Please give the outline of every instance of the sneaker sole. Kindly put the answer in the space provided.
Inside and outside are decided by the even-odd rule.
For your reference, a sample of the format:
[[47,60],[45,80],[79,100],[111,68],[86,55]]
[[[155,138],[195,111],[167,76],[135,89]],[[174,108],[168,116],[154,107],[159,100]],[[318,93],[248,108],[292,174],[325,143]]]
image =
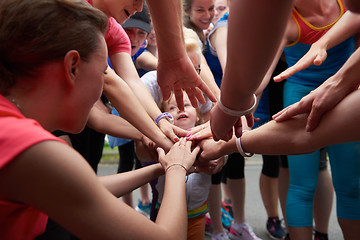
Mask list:
[[150,215],[146,212],[141,209],[137,206],[136,205],[135,210],[148,218],[150,218]]
[[267,234],[271,239],[276,240],[284,240],[285,238],[285,236],[281,238],[273,237],[275,236],[271,235],[271,234],[267,229],[266,232]]

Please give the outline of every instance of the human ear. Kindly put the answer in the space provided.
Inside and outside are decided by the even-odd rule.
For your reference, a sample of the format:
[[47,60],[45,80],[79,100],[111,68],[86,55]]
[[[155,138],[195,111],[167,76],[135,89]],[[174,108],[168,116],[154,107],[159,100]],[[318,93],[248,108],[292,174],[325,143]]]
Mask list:
[[64,58],[64,70],[66,79],[68,83],[69,84],[73,85],[74,84],[79,73],[80,58],[80,54],[76,50],[72,50],[67,52]]

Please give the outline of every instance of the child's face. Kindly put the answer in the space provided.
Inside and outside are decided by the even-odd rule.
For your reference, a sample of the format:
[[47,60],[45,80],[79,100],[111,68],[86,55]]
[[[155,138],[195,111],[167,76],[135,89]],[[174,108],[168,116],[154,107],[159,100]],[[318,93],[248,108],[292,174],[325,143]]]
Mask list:
[[174,94],[170,99],[170,100],[165,102],[164,106],[164,110],[172,115],[174,119],[174,125],[186,130],[187,129],[194,127],[198,119],[197,113],[196,109],[192,106],[190,101],[186,93],[184,93],[184,111],[180,111],[178,107],[177,106],[176,100]]
[[146,39],[148,35],[149,34],[145,31],[141,29],[137,28],[126,28],[124,29],[129,37],[131,44],[131,54],[133,57],[140,48]]
[[212,20],[214,16],[214,0],[194,0],[189,11],[190,20],[194,25],[203,30],[207,29],[212,21]]
[[109,17],[113,17],[118,23],[123,24],[129,17],[137,12],[142,12],[143,0],[103,0],[104,5],[104,9],[100,9]]

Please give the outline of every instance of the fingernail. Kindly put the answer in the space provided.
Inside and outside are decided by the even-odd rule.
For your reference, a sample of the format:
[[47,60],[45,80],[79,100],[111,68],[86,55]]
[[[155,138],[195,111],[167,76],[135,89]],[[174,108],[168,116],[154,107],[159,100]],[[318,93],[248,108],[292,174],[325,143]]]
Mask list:
[[191,136],[189,136],[185,138],[187,139],[185,140],[190,140],[191,138]]
[[180,139],[176,137],[175,139],[174,137],[174,141],[177,142],[180,140]]
[[191,131],[191,128],[190,128],[188,129],[187,130],[187,131]]
[[189,133],[185,136],[188,137],[192,134],[190,133]]

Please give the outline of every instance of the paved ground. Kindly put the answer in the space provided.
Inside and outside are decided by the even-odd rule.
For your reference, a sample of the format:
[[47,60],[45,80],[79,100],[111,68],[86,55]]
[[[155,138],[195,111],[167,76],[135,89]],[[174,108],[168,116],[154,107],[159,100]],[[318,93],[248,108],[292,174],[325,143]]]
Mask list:
[[[263,206],[260,194],[259,187],[259,176],[261,171],[262,163],[261,157],[255,156],[250,159],[246,161],[245,173],[246,183],[246,216],[249,223],[253,228],[257,236],[265,240],[271,239],[266,235],[265,228],[265,222],[267,218],[265,210]],[[334,205],[330,221],[329,232],[329,239],[334,240],[340,240],[344,238],[342,234],[336,218],[335,207],[335,200]],[[117,168],[117,164],[106,164],[102,163],[99,165],[98,174],[101,175],[107,175],[116,173]],[[134,203],[138,199],[140,195],[137,189],[134,193]],[[206,238],[207,240],[212,238]]]

